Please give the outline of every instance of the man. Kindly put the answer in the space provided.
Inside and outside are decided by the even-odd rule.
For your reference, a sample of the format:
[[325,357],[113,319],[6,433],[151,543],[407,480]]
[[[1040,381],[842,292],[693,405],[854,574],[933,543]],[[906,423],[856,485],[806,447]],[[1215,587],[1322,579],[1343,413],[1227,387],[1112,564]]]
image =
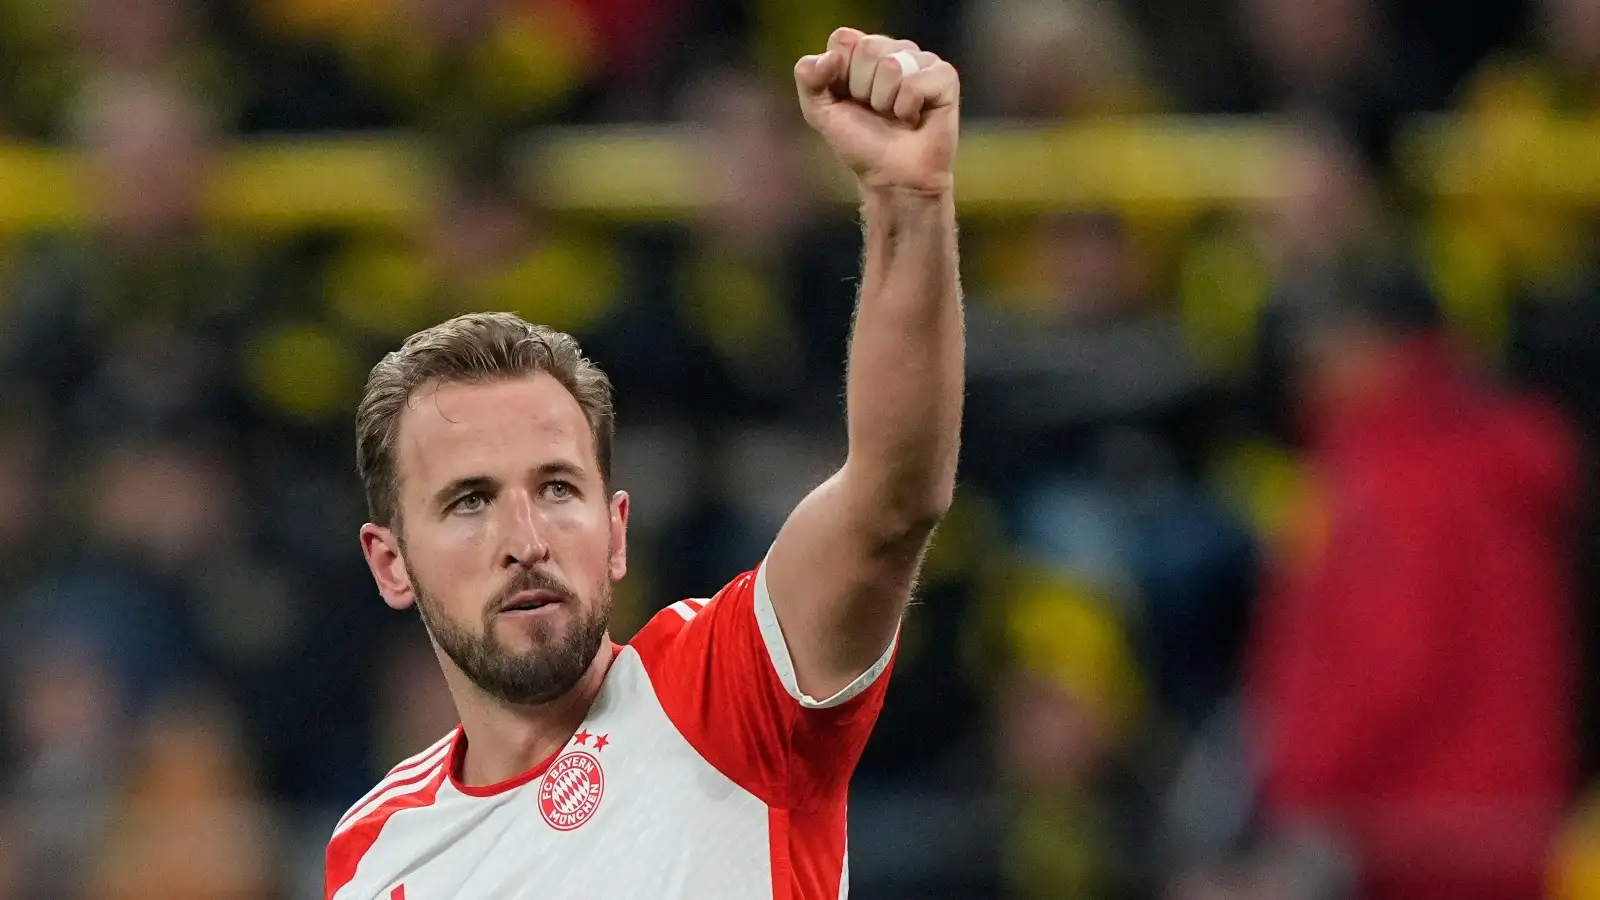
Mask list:
[[1440,312],[1423,280],[1400,267],[1363,266],[1289,288],[1284,322],[1295,351],[1317,514],[1306,519],[1268,584],[1255,645],[1250,701],[1267,820],[1290,842],[1334,840],[1354,853],[1365,896],[1378,900],[1510,900],[1542,897],[1543,857],[1571,786],[1574,763],[1572,604],[1568,573],[1577,454],[1565,427],[1539,405],[1496,392],[1474,377],[1449,344]]
[[419,608],[460,714],[461,727],[398,767],[338,823],[327,851],[326,896],[332,900],[379,898],[838,898],[847,892],[845,816],[847,783],[880,707],[898,628],[925,545],[953,496],[963,384],[963,325],[958,284],[952,165],[958,134],[958,75],[950,65],[910,43],[840,28],[822,54],[800,59],[794,72],[805,117],[859,178],[867,247],[847,385],[849,449],[843,466],[795,509],[761,564],[706,600],[683,600],[658,615],[625,647],[605,634],[611,585],[625,575],[628,497],[607,483],[614,418],[609,382],[568,337],[502,314],[469,315],[415,335],[374,369],[358,415],[358,456],[373,519],[361,532],[364,554],[387,604]]

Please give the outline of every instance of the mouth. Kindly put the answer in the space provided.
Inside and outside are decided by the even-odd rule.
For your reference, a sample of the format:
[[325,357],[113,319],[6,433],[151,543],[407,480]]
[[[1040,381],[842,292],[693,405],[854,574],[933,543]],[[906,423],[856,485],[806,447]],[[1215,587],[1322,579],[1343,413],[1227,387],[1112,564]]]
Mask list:
[[559,592],[546,589],[519,592],[511,597],[496,611],[501,614],[510,613],[527,613],[556,607],[565,601]]

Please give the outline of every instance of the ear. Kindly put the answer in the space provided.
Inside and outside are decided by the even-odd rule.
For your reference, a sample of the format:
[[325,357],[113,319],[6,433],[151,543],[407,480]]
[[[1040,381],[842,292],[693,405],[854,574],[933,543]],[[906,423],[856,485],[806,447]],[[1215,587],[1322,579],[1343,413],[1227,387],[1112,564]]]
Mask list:
[[609,562],[609,571],[611,582],[619,581],[626,575],[627,567],[627,523],[629,512],[629,495],[623,491],[618,491],[612,497],[609,504],[609,524],[612,550]]
[[401,551],[398,536],[389,528],[367,523],[361,527],[360,536],[363,553],[376,582],[379,591],[387,605],[396,610],[405,610],[415,603],[415,591]]

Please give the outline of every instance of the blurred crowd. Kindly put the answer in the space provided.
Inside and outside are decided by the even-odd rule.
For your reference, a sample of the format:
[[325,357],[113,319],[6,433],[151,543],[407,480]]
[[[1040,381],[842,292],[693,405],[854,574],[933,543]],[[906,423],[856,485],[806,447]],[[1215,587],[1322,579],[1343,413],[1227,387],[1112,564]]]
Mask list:
[[[1051,125],[1157,113],[1268,114],[1288,126],[1266,201],[1170,215],[1101,207],[975,218],[962,222],[972,378],[960,496],[931,551],[884,715],[861,766],[852,805],[851,882],[861,898],[1263,900],[1600,897],[1600,796],[1587,794],[1598,730],[1590,649],[1600,574],[1590,446],[1600,435],[1600,271],[1592,213],[1553,203],[1429,197],[1395,164],[1396,127],[1418,113],[1450,111],[1493,128],[1595,113],[1600,100],[1600,0],[1486,0],[1466,6],[1391,0],[0,0],[0,138],[80,151],[90,178],[91,216],[76,227],[0,236],[0,897],[83,900],[318,897],[322,847],[336,817],[384,771],[455,724],[420,624],[379,602],[356,548],[364,510],[353,466],[353,410],[369,365],[413,330],[466,310],[505,309],[576,334],[617,383],[620,424],[616,482],[635,496],[630,576],[617,594],[619,640],[668,603],[710,593],[757,562],[789,507],[841,459],[843,363],[859,259],[859,224],[813,180],[788,70],[840,23],[914,38],[964,70],[967,120],[1010,118]],[[260,135],[376,131],[417,135],[441,163],[423,219],[407,227],[228,228],[206,215],[206,190],[222,149]],[[631,122],[682,123],[698,137],[713,196],[684,220],[606,223],[553,211],[518,174],[517,153],[544,128]]]

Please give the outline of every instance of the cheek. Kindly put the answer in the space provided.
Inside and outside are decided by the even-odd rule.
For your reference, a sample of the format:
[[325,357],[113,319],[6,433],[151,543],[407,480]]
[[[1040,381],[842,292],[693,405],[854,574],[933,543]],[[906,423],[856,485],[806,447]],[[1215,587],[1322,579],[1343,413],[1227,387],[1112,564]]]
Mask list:
[[492,544],[504,527],[499,510],[475,515],[450,515],[429,523],[428,531],[432,546],[439,553],[454,556],[466,556],[471,552]]
[[546,516],[553,535],[561,541],[569,558],[576,556],[585,566],[606,564],[609,558],[610,524],[608,510],[573,504],[555,508]]
[[454,585],[468,584],[475,575],[484,570],[483,559],[493,540],[493,525],[483,520],[448,520],[430,529],[426,535],[416,535],[408,542],[406,563],[413,577],[420,580],[436,597]]

